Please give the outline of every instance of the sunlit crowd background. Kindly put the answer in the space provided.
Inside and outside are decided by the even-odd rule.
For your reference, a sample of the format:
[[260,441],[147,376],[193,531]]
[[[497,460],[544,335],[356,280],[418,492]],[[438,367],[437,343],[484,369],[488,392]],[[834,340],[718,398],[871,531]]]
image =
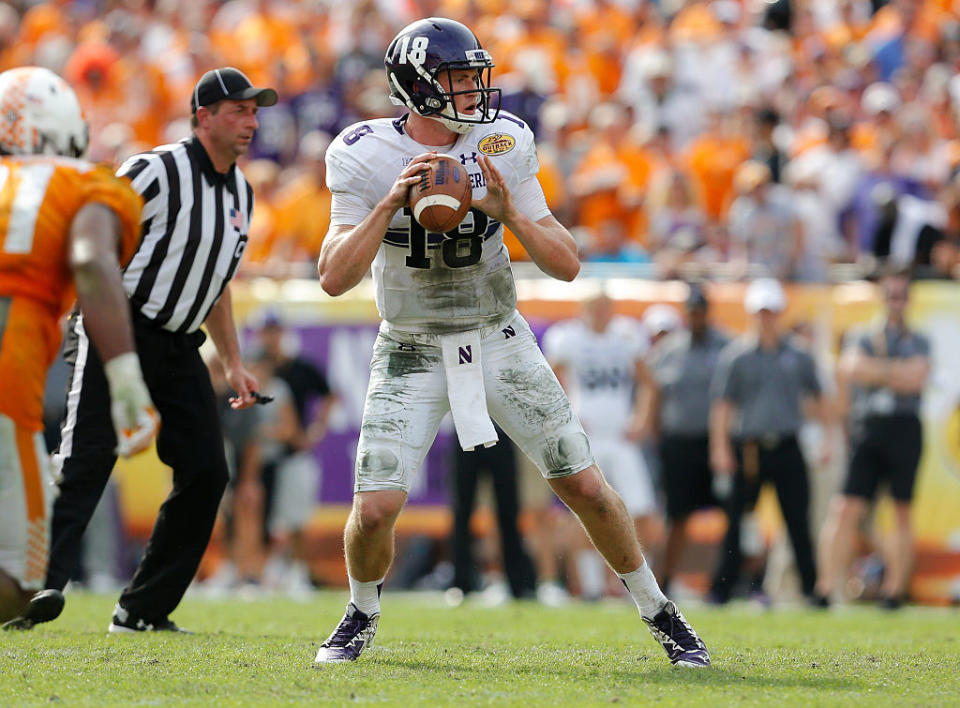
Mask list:
[[[242,68],[256,84],[275,86],[281,104],[261,114],[261,126],[245,170],[258,192],[257,214],[245,273],[310,277],[328,217],[322,158],[329,139],[354,121],[395,114],[385,89],[382,60],[388,40],[409,20],[431,15],[451,16],[471,26],[496,61],[495,82],[503,88],[503,106],[528,122],[536,133],[547,200],[563,222],[574,228],[585,260],[649,264],[646,275],[704,274],[723,279],[763,273],[805,282],[859,277],[885,258],[917,264],[923,277],[950,278],[957,270],[960,221],[955,173],[960,159],[956,110],[960,104],[960,21],[953,0],[774,0],[532,0],[297,2],[293,0],[108,0],[77,2],[18,2],[0,4],[0,68],[37,63],[61,72],[77,89],[91,123],[93,159],[116,162],[132,152],[186,136],[190,88],[205,69],[226,63]],[[513,260],[525,260],[523,250],[511,240]]]

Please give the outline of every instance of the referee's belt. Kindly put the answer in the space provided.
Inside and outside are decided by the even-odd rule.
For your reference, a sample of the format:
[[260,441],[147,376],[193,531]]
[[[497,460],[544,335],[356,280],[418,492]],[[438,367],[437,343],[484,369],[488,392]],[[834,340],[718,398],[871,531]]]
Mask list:
[[[131,318],[134,325],[141,325],[156,330],[170,332],[166,330],[159,324],[152,319],[143,314],[139,309],[131,304]],[[174,334],[174,331],[169,333]]]
[[742,440],[742,445],[747,446],[755,446],[766,451],[770,451],[778,448],[783,444],[795,441],[796,437],[794,434],[769,433],[761,435],[747,437]]
[[132,322],[135,328],[141,331],[144,329],[149,332],[163,335],[169,339],[168,341],[179,341],[183,347],[198,349],[203,344],[206,339],[206,335],[201,328],[189,333],[172,331],[165,328],[161,325],[143,314],[135,307],[131,307],[131,316]]
[[771,433],[758,436],[748,437],[741,441],[741,470],[744,477],[748,479],[756,478],[760,470],[760,464],[759,455],[760,451],[771,452],[778,449],[782,446],[796,441],[796,436],[792,434],[785,434]]

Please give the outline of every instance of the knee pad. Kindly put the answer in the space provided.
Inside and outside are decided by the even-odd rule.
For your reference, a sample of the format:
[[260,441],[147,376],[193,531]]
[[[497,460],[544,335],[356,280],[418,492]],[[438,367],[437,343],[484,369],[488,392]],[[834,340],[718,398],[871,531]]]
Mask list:
[[547,462],[550,473],[557,474],[568,474],[578,472],[590,466],[593,462],[589,442],[584,432],[577,431],[563,434],[557,438],[548,440],[544,457]]
[[394,451],[387,448],[378,447],[358,452],[357,467],[358,474],[374,479],[395,478],[401,470],[400,458]]

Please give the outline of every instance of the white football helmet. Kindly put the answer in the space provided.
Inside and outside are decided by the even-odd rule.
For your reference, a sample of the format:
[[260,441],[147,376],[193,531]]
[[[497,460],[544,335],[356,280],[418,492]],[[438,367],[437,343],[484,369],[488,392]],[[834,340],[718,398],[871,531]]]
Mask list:
[[75,92],[63,79],[48,69],[37,67],[21,67],[0,73],[0,152],[11,155],[47,154],[77,158],[82,156],[87,148],[89,140],[88,128]]

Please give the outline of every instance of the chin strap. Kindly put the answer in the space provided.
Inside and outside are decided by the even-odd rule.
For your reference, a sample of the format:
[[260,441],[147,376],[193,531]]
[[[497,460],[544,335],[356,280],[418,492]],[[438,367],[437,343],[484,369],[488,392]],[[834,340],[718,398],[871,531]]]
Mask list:
[[459,121],[457,121],[447,116],[440,114],[432,114],[424,117],[436,120],[449,129],[459,134],[466,134],[477,123],[466,123]]

